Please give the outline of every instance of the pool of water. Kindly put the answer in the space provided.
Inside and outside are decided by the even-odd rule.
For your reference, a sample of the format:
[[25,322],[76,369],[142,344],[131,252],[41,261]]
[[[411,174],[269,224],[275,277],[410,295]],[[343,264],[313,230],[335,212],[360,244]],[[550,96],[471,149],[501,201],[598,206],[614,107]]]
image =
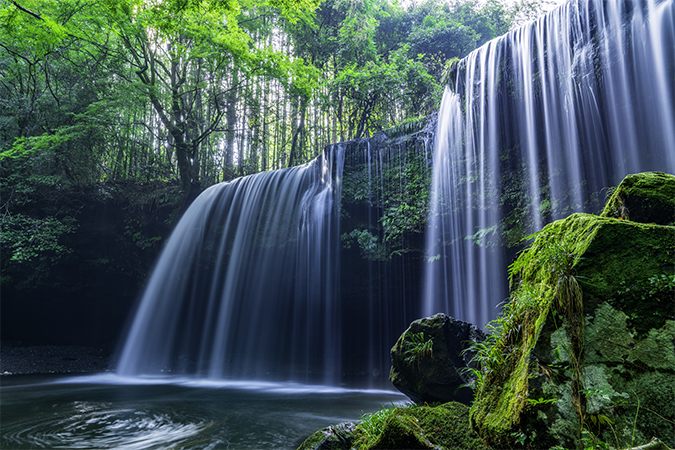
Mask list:
[[359,419],[362,413],[376,411],[384,405],[405,403],[406,397],[393,391],[349,389],[288,383],[273,383],[237,381],[208,381],[176,378],[150,379],[124,379],[111,374],[73,377],[53,376],[17,376],[3,377],[0,393],[0,449],[50,448],[89,449],[293,449],[300,445],[304,439],[320,428],[340,422]]

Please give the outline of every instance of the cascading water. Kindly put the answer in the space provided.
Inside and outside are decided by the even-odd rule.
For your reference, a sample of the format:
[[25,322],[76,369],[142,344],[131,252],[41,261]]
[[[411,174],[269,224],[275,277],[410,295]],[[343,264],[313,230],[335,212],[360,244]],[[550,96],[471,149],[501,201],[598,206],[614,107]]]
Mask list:
[[[140,303],[119,358],[117,372],[122,376],[177,374],[213,379],[284,380],[379,387],[387,384],[390,364],[389,350],[411,321],[419,317],[419,297],[423,258],[423,213],[416,222],[401,212],[417,201],[420,212],[426,208],[426,199],[417,199],[419,190],[425,190],[430,171],[432,124],[408,136],[352,141],[327,147],[323,156],[305,166],[258,174],[209,188],[197,198],[180,221],[159,260]],[[403,222],[415,222],[416,230],[406,234]]]
[[453,88],[445,91],[436,138],[432,198],[432,216],[427,235],[427,249],[430,262],[425,279],[424,315],[442,311],[482,327],[497,315],[498,303],[506,298],[506,266],[524,236],[540,229],[543,224],[576,212],[598,212],[604,200],[604,189],[617,184],[626,174],[651,170],[675,173],[675,8],[673,0],[579,0],[568,2],[545,16],[485,45],[459,62]]
[[337,147],[304,166],[253,175],[211,187],[196,199],[187,211],[170,238],[145,291],[119,359],[117,371],[121,375],[177,373],[220,379],[228,377],[308,380],[311,374],[318,374],[312,380],[332,384],[340,370],[340,310],[337,306],[338,232],[338,209],[344,153],[344,147]]
[[[425,191],[431,127],[412,139],[359,141],[335,145],[309,165],[251,176],[209,188],[190,207],[172,235],[149,282],[120,355],[117,370],[122,375],[176,373],[214,378],[279,379],[337,384],[344,375],[385,379],[389,364],[388,351],[411,320],[441,311],[482,326],[497,315],[497,304],[506,297],[506,265],[524,237],[545,223],[577,211],[596,212],[603,201],[603,188],[617,184],[627,173],[648,170],[675,171],[675,123],[674,119],[675,39],[673,1],[621,1],[580,0],[564,5],[543,18],[490,42],[460,62],[451,90],[447,89],[439,115],[435,139],[431,214],[424,260],[418,227],[419,193]],[[421,265],[427,265],[423,303],[419,301]]]

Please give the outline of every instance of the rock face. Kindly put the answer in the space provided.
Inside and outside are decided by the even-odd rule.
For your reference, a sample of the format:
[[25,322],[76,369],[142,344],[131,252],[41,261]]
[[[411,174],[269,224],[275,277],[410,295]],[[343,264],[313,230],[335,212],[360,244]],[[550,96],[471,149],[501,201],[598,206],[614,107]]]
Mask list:
[[414,321],[398,340],[391,351],[392,364],[390,379],[395,387],[416,403],[425,403],[457,401],[469,405],[473,399],[472,388],[464,386],[472,381],[472,377],[467,368],[473,355],[471,352],[464,352],[470,342],[482,341],[485,337],[482,331],[471,324],[457,320],[444,314],[437,314],[431,317]]
[[[675,176],[652,173],[628,177],[617,190],[604,211],[616,211],[618,218],[576,214],[546,226],[529,249],[522,253],[512,267],[511,300],[500,319],[501,329],[492,339],[489,354],[479,355],[485,370],[471,413],[472,424],[487,445],[499,448],[515,447],[548,448],[559,445],[565,448],[581,448],[584,442],[605,443],[618,449],[646,443],[655,435],[669,447],[675,447],[675,263],[675,227],[663,224],[672,223],[672,207],[661,211],[664,187],[655,185],[641,191],[639,197],[631,193],[634,186],[646,186],[658,179],[670,186],[675,186]],[[615,198],[620,195],[628,213],[622,217]],[[634,222],[637,217],[650,223]]]

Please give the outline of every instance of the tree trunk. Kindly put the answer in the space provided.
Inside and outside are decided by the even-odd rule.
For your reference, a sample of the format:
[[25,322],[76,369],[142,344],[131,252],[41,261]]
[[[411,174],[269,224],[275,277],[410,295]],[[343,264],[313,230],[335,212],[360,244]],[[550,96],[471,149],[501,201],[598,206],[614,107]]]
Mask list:
[[232,86],[226,96],[227,105],[226,108],[226,119],[227,129],[226,134],[225,165],[223,169],[223,177],[225,181],[230,180],[234,178],[234,147],[237,123],[237,116],[236,112],[238,91],[239,75],[236,66],[233,71],[232,82]]
[[299,122],[295,131],[293,135],[288,167],[292,167],[298,164],[299,159],[299,154],[302,142],[302,134],[304,130],[307,105],[307,102],[303,100],[300,106],[300,115]]

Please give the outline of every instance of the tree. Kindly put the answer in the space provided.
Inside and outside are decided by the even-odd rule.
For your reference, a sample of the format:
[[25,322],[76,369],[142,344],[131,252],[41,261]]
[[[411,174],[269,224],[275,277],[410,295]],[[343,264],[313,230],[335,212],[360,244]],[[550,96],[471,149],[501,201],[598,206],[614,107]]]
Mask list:
[[467,0],[446,4],[438,0],[428,0],[405,8],[388,0],[326,0],[317,8],[317,0],[278,0],[226,2],[219,0],[107,0],[88,4],[75,0],[0,0],[0,151],[51,154],[60,170],[79,183],[130,178],[149,180],[177,178],[186,191],[201,183],[208,185],[253,172],[303,163],[317,155],[329,143],[368,135],[402,121],[428,114],[437,108],[442,92],[442,70],[448,58],[464,56],[474,47],[506,30],[506,12],[497,0],[490,0],[479,8]]
[[268,2],[225,2],[214,0],[174,0],[157,3],[139,0],[109,0],[95,5],[81,5],[76,2],[59,2],[59,9],[68,10],[72,19],[58,24],[53,18],[57,12],[49,2],[33,1],[30,8],[13,1],[12,8],[3,8],[6,17],[21,15],[41,23],[48,36],[60,34],[52,39],[59,45],[66,40],[88,44],[87,54],[107,55],[103,63],[121,87],[147,101],[158,118],[158,123],[145,124],[155,136],[161,134],[155,127],[159,124],[165,131],[169,149],[168,156],[175,159],[181,184],[186,191],[199,182],[201,156],[205,153],[202,148],[215,131],[224,131],[221,125],[226,114],[233,118],[238,89],[255,74],[266,74],[277,78],[287,85],[308,73],[302,61],[294,60],[268,46],[261,46],[253,41],[251,25],[258,25],[262,16],[279,16],[291,22],[310,14],[315,5],[311,0],[272,0]]
[[[135,72],[141,84],[140,90],[148,98],[169,134],[174,149],[182,187],[187,188],[198,181],[199,167],[199,147],[213,132],[219,129],[223,115],[230,113],[228,126],[232,126],[232,116],[237,92],[241,87],[239,80],[241,72],[248,78],[252,73],[260,71],[279,77],[287,77],[292,65],[288,58],[268,48],[255,47],[243,24],[256,19],[256,15],[267,15],[273,5],[261,3],[244,11],[235,3],[210,1],[188,3],[176,0],[162,3],[161,7],[139,2],[132,8],[125,2],[117,2],[107,10],[121,39],[129,65]],[[293,20],[300,12],[298,6],[312,6],[309,2],[276,2],[284,14]],[[203,105],[208,105],[211,112],[207,118],[203,114]]]

